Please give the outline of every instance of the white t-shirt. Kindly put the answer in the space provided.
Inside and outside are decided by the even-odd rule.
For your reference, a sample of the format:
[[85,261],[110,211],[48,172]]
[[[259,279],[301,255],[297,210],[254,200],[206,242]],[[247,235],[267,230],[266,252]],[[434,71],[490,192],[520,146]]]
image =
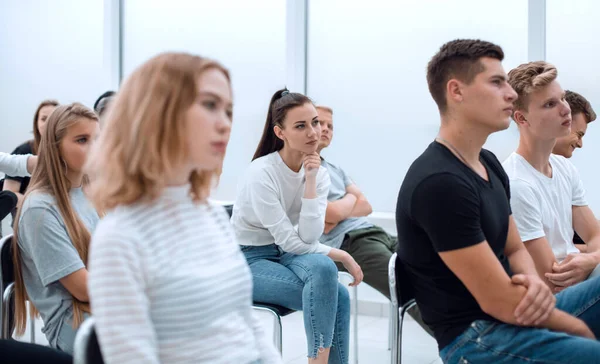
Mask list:
[[549,161],[552,168],[552,179],[532,167],[520,154],[513,153],[504,161],[503,166],[510,179],[511,207],[522,241],[525,242],[546,236],[556,258],[560,262],[569,254],[580,252],[573,244],[574,231],[572,217],[572,206],[586,206],[585,191],[577,170],[573,164],[564,157],[552,154]]
[[241,181],[234,206],[231,220],[239,245],[261,246],[275,243],[286,252],[300,255],[310,253],[328,254],[332,248],[318,242],[324,229],[328,193],[330,185],[330,178],[328,172],[322,165],[319,169],[316,179],[317,187],[317,198],[313,199],[303,198],[304,193],[305,179],[303,166],[299,172],[292,171],[285,163],[277,151],[255,160],[251,163]]

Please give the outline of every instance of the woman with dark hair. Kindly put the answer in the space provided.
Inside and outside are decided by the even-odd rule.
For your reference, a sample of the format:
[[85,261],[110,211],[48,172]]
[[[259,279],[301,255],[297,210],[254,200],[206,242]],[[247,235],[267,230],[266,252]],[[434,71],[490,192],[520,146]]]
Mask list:
[[108,108],[109,105],[114,98],[116,94],[114,91],[107,91],[98,97],[93,106],[94,111],[97,113],[100,118],[107,112]]
[[326,169],[322,168],[320,158],[316,151],[319,143],[321,131],[316,110],[309,97],[283,89],[276,92],[271,100],[263,133],[252,162],[246,172],[239,189],[231,220],[239,243],[253,274],[254,287],[253,296],[254,301],[273,304],[304,312],[304,321],[307,338],[309,363],[348,363],[350,309],[348,290],[338,282],[335,261],[341,262],[354,277],[353,285],[359,284],[363,277],[361,269],[351,256],[344,251],[321,244],[318,240],[324,229],[324,223],[330,179]]
[[[34,139],[26,142],[17,147],[12,153],[15,155],[26,155],[28,154],[37,155],[38,152],[42,134],[45,129],[47,120],[50,115],[59,104],[56,100],[49,99],[41,102],[38,106],[34,115],[33,122],[33,129]],[[17,196],[18,202],[17,206],[20,206],[30,181],[30,177],[15,176],[7,175],[4,182],[3,190],[12,191]]]

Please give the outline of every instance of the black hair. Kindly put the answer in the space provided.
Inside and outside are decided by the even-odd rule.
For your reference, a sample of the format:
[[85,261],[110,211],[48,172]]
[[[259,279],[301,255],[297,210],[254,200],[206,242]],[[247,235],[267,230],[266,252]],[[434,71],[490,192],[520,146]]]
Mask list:
[[287,88],[276,91],[271,99],[264,128],[263,133],[252,160],[256,159],[282,149],[284,145],[283,141],[277,137],[274,131],[275,126],[283,127],[283,122],[289,110],[295,107],[301,106],[308,103],[312,103],[311,99],[302,94],[289,92]]

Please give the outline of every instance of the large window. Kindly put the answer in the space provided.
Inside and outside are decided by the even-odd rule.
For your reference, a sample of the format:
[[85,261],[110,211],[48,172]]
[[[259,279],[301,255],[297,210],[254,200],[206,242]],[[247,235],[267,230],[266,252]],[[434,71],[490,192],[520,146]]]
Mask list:
[[34,111],[41,100],[49,98],[57,99],[62,103],[77,101],[91,107],[100,94],[110,88],[111,83],[104,57],[104,1],[57,0],[53,1],[21,0],[19,1],[3,1],[0,8],[0,110],[2,129],[0,136],[0,150],[9,152],[19,144],[33,137],[32,131]]
[[[547,43],[546,47],[547,61],[556,65],[559,73],[558,79],[564,89],[569,89],[580,93],[590,101],[598,114],[600,114],[600,74],[598,70],[598,61],[600,54],[599,42],[600,26],[598,19],[600,12],[600,3],[593,0],[579,0],[575,2],[566,2],[558,0],[547,0],[547,21],[546,25]],[[600,180],[597,165],[597,159],[600,154],[600,129],[598,120],[589,125],[588,132],[584,139],[584,148],[575,152],[572,160],[578,168],[582,179],[587,189],[588,201],[598,217],[600,212],[600,190],[594,188]]]
[[[527,60],[527,1],[517,0],[502,1],[502,4],[475,0],[433,1],[395,1],[377,0],[366,2],[334,0],[310,1],[309,15],[308,60],[308,94],[318,102],[334,108],[335,136],[329,149],[324,154],[332,162],[347,170],[370,200],[375,211],[394,211],[399,188],[410,163],[433,141],[439,127],[439,117],[436,106],[428,92],[425,76],[426,64],[444,42],[457,38],[478,38],[494,42],[502,46],[506,54],[504,65],[507,70]],[[518,138],[514,127],[489,139],[488,145],[502,160],[516,145]]]
[[274,92],[285,85],[286,75],[286,2],[277,0],[244,1],[240,0],[208,1],[163,0],[126,0],[124,4],[123,66],[125,77],[149,58],[163,51],[185,51],[216,59],[230,70],[233,82],[234,100],[234,120],[232,134],[219,187],[213,198],[234,199],[238,179],[250,162],[263,128],[270,99]]

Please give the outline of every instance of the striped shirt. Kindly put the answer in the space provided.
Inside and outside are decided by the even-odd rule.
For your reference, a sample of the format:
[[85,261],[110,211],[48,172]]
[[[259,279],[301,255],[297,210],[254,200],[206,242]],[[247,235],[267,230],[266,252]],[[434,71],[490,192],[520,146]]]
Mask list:
[[252,281],[248,266],[236,242],[226,214],[222,207],[211,204],[194,204],[189,195],[189,185],[181,187],[170,187],[155,201],[122,206],[111,211],[98,225],[92,238],[89,268],[89,292],[99,340],[105,363],[111,364],[142,363],[249,363],[259,360],[263,363],[281,363],[281,357],[269,338],[265,336],[260,323],[254,318],[252,306]]

